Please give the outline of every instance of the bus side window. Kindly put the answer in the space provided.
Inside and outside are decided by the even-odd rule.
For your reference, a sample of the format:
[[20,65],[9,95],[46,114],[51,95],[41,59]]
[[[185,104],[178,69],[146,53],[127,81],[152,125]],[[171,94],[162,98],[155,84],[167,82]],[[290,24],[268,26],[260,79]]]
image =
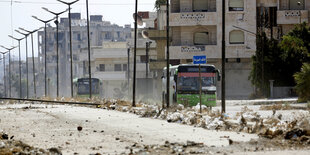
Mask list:
[[174,75],[174,81],[177,82],[177,75]]
[[216,70],[217,74],[218,81],[221,81],[221,77],[220,72],[219,70]]

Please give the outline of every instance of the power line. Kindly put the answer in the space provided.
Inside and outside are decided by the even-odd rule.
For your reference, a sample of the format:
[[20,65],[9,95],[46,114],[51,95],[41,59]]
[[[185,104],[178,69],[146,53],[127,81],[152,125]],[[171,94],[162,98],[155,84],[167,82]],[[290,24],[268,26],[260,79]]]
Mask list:
[[[9,3],[24,4],[60,4],[56,2],[45,2],[39,1],[41,2],[31,1],[16,1],[4,0],[0,0],[0,4],[1,2],[4,3]],[[118,6],[122,5],[126,6],[124,5],[134,5],[134,3],[91,3],[88,5],[118,5]],[[141,3],[138,5],[155,5],[152,3]],[[84,4],[78,3],[76,4],[78,5],[82,5]]]

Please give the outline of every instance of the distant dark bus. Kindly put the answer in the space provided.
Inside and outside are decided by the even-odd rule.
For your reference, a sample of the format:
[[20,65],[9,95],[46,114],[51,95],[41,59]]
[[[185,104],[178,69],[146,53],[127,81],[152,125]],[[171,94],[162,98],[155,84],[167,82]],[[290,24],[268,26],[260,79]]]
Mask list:
[[[73,80],[74,84],[75,96],[80,97],[89,97],[90,91],[89,93],[90,85],[89,78],[77,78]],[[101,96],[103,88],[102,89],[102,84],[101,80],[100,80],[96,78],[91,78],[92,82],[92,95],[95,96]]]

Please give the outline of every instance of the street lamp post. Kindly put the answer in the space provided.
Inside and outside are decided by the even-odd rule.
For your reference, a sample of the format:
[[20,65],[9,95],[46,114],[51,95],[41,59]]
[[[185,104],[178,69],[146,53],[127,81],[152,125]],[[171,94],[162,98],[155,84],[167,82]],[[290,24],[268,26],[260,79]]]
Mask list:
[[13,39],[18,41],[19,53],[19,79],[20,93],[20,98],[22,98],[22,91],[21,76],[22,76],[21,73],[21,57],[20,42],[21,40],[25,38],[16,38],[10,35],[8,35],[9,37]]
[[44,72],[45,76],[44,74],[45,78],[44,77],[45,81],[44,84],[45,82],[44,88],[45,86],[45,96],[47,96],[47,23],[48,23],[55,19],[55,18],[48,20],[44,20],[37,18],[39,17],[33,16],[31,16],[35,19],[44,23],[45,25],[44,33],[46,34],[44,34],[45,40],[45,46],[44,48],[45,52],[44,56],[45,54],[44,59],[44,65],[45,71],[44,69],[45,74]]
[[32,57],[33,71],[33,75],[34,89],[34,95],[35,99],[37,97],[36,94],[36,83],[35,68],[34,57],[34,53],[33,38],[33,33],[37,32],[39,29],[38,29],[31,31],[21,28],[20,29],[22,30],[30,34],[31,34],[31,38],[32,50]]
[[5,54],[9,52],[1,52],[1,53],[3,56],[3,65],[4,75],[4,79],[3,84],[4,82],[4,87],[5,97],[7,97],[6,83],[6,77],[5,64]]
[[19,32],[17,33],[21,34],[25,36],[26,46],[26,74],[27,74],[26,79],[27,87],[26,85],[27,91],[27,99],[29,99],[29,81],[28,66],[28,47],[27,38],[29,34],[23,33],[17,30],[14,31]]
[[166,87],[167,95],[166,99],[167,101],[167,108],[169,108],[170,104],[170,73],[169,75],[170,71],[170,67],[169,64],[170,58],[169,53],[170,55],[169,48],[169,42],[170,44],[169,35],[169,9],[170,11],[169,6],[169,0],[167,0],[167,11],[166,16],[167,22],[166,20],[167,24],[166,29],[167,33],[166,31],[167,35],[166,33],[167,41],[167,63],[166,61],[167,65],[167,80],[166,85],[167,83]]
[[71,97],[73,97],[73,61],[72,46],[72,28],[71,23],[72,25],[71,20],[71,5],[79,1],[80,0],[76,0],[72,2],[70,2],[70,3],[59,0],[56,0],[64,4],[68,5],[68,9],[69,11],[68,15],[69,19],[69,25],[70,41],[70,70],[71,76],[70,80],[71,84]]
[[88,65],[89,69],[89,97],[91,100],[92,96],[92,87],[91,72],[91,67],[90,52],[90,45],[91,47],[90,42],[90,35],[89,20],[89,15],[88,4],[88,0],[86,0],[86,4],[87,18],[87,27],[88,43],[88,55],[89,67]]
[[134,37],[134,60],[133,64],[134,62],[133,75],[133,97],[132,106],[134,107],[136,106],[135,101],[135,97],[136,89],[135,91],[136,85],[136,58],[137,42],[137,32],[138,12],[137,14],[138,6],[138,0],[136,0],[135,3],[135,8],[134,21],[135,19],[134,26],[134,30],[135,28],[134,34],[135,32]]
[[9,58],[9,97],[11,97],[11,54],[10,56],[11,50],[12,50],[17,47],[8,48],[1,45],[0,46],[1,47],[7,50],[8,50]]
[[129,90],[130,76],[130,47],[128,47],[127,50],[127,57],[128,55],[127,61],[128,65],[127,63],[127,74],[128,88],[128,94],[129,96],[129,92],[130,88]]
[[222,82],[221,89],[222,95],[221,93],[222,97],[221,99],[222,105],[222,113],[225,113],[226,111],[226,105],[225,100],[226,102],[225,96],[226,98],[225,83],[225,71],[226,55],[226,50],[225,33],[225,11],[226,13],[225,8],[226,8],[225,5],[226,1],[224,0],[222,0]]
[[56,12],[51,11],[44,7],[41,8],[48,12],[54,14],[56,17],[56,19],[54,23],[56,24],[56,50],[57,60],[56,58],[57,64],[57,68],[56,70],[57,74],[56,72],[57,76],[57,93],[56,91],[57,97],[59,97],[59,45],[58,47],[59,41],[59,37],[58,33],[59,29],[59,23],[58,19],[59,15],[63,14],[65,12],[69,10],[67,8],[65,11],[59,12],[56,13]]

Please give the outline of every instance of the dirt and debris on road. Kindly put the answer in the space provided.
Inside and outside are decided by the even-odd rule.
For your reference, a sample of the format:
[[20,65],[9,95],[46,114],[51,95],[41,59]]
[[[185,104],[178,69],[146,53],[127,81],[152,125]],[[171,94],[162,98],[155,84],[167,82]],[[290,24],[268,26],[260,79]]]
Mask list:
[[[46,149],[52,147],[60,149],[65,154],[94,154],[98,153],[109,154],[174,154],[238,154],[237,152],[247,153],[277,151],[296,151],[300,153],[304,150],[309,150],[310,116],[309,111],[297,109],[282,109],[288,105],[277,106],[274,108],[261,109],[262,106],[249,106],[229,107],[230,111],[222,115],[218,109],[209,110],[207,107],[203,106],[203,113],[199,113],[199,106],[193,107],[186,107],[178,105],[167,110],[161,109],[159,105],[151,104],[138,103],[136,107],[132,107],[130,102],[118,100],[101,100],[92,102],[100,103],[100,105],[92,108],[78,106],[74,106],[43,104],[5,104],[0,107],[0,118],[0,128],[15,134],[15,138],[31,145]],[[39,127],[45,127],[49,129],[43,129]]]
[[14,136],[10,136],[10,139],[7,133],[1,133],[0,131],[0,155],[11,155],[15,154],[22,155],[37,155],[42,154],[56,155],[60,155],[62,154],[60,150],[58,148],[54,148],[44,149],[34,147],[24,143],[22,141],[18,141],[13,139]]

